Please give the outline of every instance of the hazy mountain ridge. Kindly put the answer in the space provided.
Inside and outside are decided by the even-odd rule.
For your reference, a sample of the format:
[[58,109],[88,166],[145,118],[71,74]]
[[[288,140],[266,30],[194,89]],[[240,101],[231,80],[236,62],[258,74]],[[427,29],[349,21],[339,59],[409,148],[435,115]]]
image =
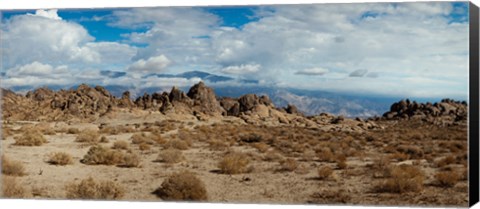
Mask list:
[[[231,77],[212,74],[200,71],[190,71],[178,74],[150,74],[146,77],[154,76],[164,78],[182,78],[189,79],[198,78],[213,88],[218,97],[239,97],[246,94],[266,95],[270,97],[274,105],[278,107],[283,107],[291,104],[296,106],[299,111],[307,115],[316,115],[322,113],[330,113],[336,115],[342,115],[348,117],[367,117],[380,116],[385,112],[389,110],[391,104],[398,101],[403,98],[393,97],[382,97],[364,96],[342,93],[338,93],[316,90],[309,90],[290,88],[280,88],[273,85],[260,85],[258,80],[236,79]],[[120,85],[108,85],[102,86],[107,90],[115,97],[120,98],[125,91],[129,91],[131,100],[141,96],[145,93],[149,94],[158,93],[169,90],[172,86],[164,87],[155,87],[139,88],[134,86],[118,84]],[[35,88],[31,86],[18,86],[9,89],[17,93],[25,94]],[[68,86],[56,86],[45,86],[51,90],[70,89],[76,89],[80,85]],[[103,74],[115,77],[125,76],[127,74],[107,71],[102,71]],[[182,86],[178,88],[184,91],[188,91],[189,86]],[[237,85],[229,85],[228,82],[237,82]]]

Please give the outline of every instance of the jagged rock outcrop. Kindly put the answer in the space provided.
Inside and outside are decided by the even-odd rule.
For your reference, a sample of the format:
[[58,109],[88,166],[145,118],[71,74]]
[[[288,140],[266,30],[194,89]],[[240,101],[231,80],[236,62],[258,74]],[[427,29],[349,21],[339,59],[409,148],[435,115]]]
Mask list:
[[286,108],[284,108],[287,113],[292,114],[298,114],[300,113],[295,105],[288,104]]
[[255,106],[259,104],[259,98],[254,94],[248,94],[241,96],[238,100],[239,104],[240,112],[244,112],[252,110]]
[[235,99],[228,97],[226,97],[219,100],[221,107],[225,110],[224,115],[229,116],[239,116],[240,112],[240,105],[237,99]]
[[134,102],[136,106],[140,108],[145,110],[147,109],[151,109],[156,103],[156,101],[154,105],[154,103],[153,96],[150,95],[146,93],[143,93],[145,94],[141,97],[138,97]]
[[121,108],[131,108],[135,106],[135,104],[131,101],[130,96],[131,96],[129,91],[124,91],[126,92],[123,92],[122,96],[117,102],[117,106]]
[[43,87],[42,88],[35,89],[37,90],[27,92],[26,97],[36,101],[43,101],[52,98],[55,94],[55,92],[47,88]]
[[468,106],[466,102],[462,102],[456,101],[449,99],[444,99],[440,101],[442,102],[431,104],[433,103],[418,103],[414,101],[412,102],[408,100],[402,100],[391,105],[390,111],[383,114],[383,118],[388,120],[405,119],[420,119],[431,122],[435,120],[437,121],[441,119],[445,121],[445,120],[454,121],[459,121],[466,120],[468,115]]
[[204,82],[199,82],[199,83],[192,86],[187,94],[188,97],[193,100],[193,107],[196,111],[209,115],[224,115],[225,111],[217,100],[213,89],[209,87],[205,86]]
[[5,91],[2,99],[3,105],[3,111],[5,119],[26,120],[66,120],[74,118],[87,119],[93,119],[110,111],[113,104],[115,104],[114,98],[106,89],[98,86],[94,88],[84,84],[83,84],[74,90],[61,90],[56,92],[46,88],[40,88],[27,93],[26,96],[15,94],[9,91]]
[[11,119],[23,118],[27,115],[26,112],[33,107],[33,103],[32,100],[15,93],[13,91],[1,88],[1,92],[2,100],[1,98],[2,114],[3,118],[13,118]]
[[218,119],[235,120],[258,125],[271,125],[288,124],[292,126],[319,128],[325,130],[356,131],[375,129],[382,129],[384,124],[389,120],[408,119],[418,119],[436,124],[449,124],[467,120],[467,103],[445,99],[438,103],[420,103],[403,100],[391,105],[390,111],[385,113],[382,118],[364,119],[352,119],[324,113],[316,116],[304,116],[293,104],[283,108],[276,108],[268,96],[258,96],[254,94],[247,94],[237,98],[217,98],[213,89],[200,82],[189,89],[188,94],[174,86],[170,92],[155,93],[151,94],[146,93],[132,101],[129,91],[124,92],[121,98],[116,98],[107,90],[100,86],[93,87],[83,84],[76,89],[54,91],[47,88],[40,88],[28,93],[24,96],[5,89],[2,90],[3,117],[8,120],[26,120],[41,121],[48,120],[53,121],[83,120],[93,121],[100,118],[116,115],[119,111],[128,114],[150,114],[154,112],[160,112],[169,117],[180,118],[188,117],[199,120]]

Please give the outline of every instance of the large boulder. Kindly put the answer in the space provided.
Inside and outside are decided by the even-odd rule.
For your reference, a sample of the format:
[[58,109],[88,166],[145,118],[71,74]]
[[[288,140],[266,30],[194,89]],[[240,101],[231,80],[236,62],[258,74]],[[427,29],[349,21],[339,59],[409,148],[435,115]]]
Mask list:
[[193,100],[193,108],[197,111],[201,112],[208,115],[222,115],[225,111],[217,100],[213,89],[209,87],[206,86],[203,82],[199,82],[199,83],[192,86],[187,94],[188,97]]
[[225,111],[224,115],[225,114],[228,116],[239,116],[240,112],[240,105],[237,99],[229,98],[227,97],[225,98],[220,99],[220,104],[223,108]]
[[244,112],[252,110],[255,106],[259,104],[259,98],[254,94],[248,94],[241,96],[238,100],[239,104],[240,112]]
[[123,91],[122,97],[117,101],[118,107],[123,108],[131,108],[135,105],[134,104],[130,98],[130,96],[131,96],[129,91],[125,91],[124,93]]
[[26,97],[33,100],[38,101],[43,101],[49,99],[51,99],[55,94],[55,92],[49,89],[44,87],[45,88],[39,88],[33,91],[33,92],[31,91],[27,92]]

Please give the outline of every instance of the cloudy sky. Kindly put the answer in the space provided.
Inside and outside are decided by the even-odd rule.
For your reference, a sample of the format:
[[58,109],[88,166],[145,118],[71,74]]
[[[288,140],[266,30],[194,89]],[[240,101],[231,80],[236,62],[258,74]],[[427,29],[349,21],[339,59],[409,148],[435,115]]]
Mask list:
[[[179,78],[172,79],[147,76],[153,74],[175,74],[196,70],[241,79],[254,79],[265,85],[377,95],[408,97],[449,97],[466,99],[468,94],[468,3],[435,2],[428,3],[327,4],[249,7],[176,7],[123,9],[8,11],[2,13],[1,35],[2,65],[0,82],[2,87],[10,88],[20,86],[38,87],[47,85],[70,86],[81,83],[105,85],[128,85],[138,88],[162,86],[189,86],[199,81],[198,78],[187,79]],[[239,85],[235,80],[228,85]]]

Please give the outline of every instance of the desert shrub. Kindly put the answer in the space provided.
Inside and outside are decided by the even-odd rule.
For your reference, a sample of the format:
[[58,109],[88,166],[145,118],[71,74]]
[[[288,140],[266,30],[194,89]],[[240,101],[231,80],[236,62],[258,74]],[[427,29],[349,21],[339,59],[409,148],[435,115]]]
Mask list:
[[373,172],[373,177],[378,178],[382,177],[386,177],[390,175],[390,170],[389,172],[390,164],[390,158],[387,156],[381,156],[377,158],[376,158],[371,165],[368,165],[372,168]]
[[169,148],[173,148],[181,150],[187,150],[189,147],[188,143],[186,141],[177,139],[170,139],[165,145],[164,143],[164,148],[168,149]]
[[81,161],[82,163],[90,165],[104,164],[107,165],[114,165],[121,164],[123,161],[124,155],[121,151],[114,150],[100,146],[92,146],[87,153],[83,158]]
[[319,161],[328,162],[333,162],[335,161],[335,157],[333,153],[332,153],[330,149],[322,149],[318,154],[317,152],[317,157]]
[[256,133],[252,133],[245,135],[241,135],[240,137],[240,141],[247,143],[251,143],[260,142],[263,140],[263,136]]
[[437,182],[438,185],[444,187],[453,187],[457,183],[460,178],[460,176],[457,172],[453,171],[440,171],[435,174],[435,178]]
[[112,147],[112,149],[120,149],[127,150],[129,147],[129,143],[127,141],[123,140],[117,140],[119,141],[115,141]]
[[142,143],[139,145],[139,149],[142,151],[150,150],[151,149],[151,145],[150,145],[146,143]]
[[72,128],[74,127],[70,128],[67,130],[68,135],[69,134],[76,134],[80,133],[79,129],[77,128]]
[[380,192],[402,193],[407,192],[420,192],[423,188],[424,175],[422,171],[418,168],[410,165],[400,165],[398,166],[391,167],[389,174],[389,178],[381,183],[382,184],[377,185],[376,190]]
[[270,148],[269,145],[265,144],[267,143],[260,142],[258,143],[254,143],[252,146],[258,150],[259,152],[264,153]]
[[325,190],[318,192],[313,193],[311,196],[312,199],[308,201],[309,203],[320,204],[324,204],[347,203],[349,202],[351,198],[350,194],[346,191],[342,189],[338,190],[340,189],[333,190],[327,189],[329,190]]
[[151,137],[150,136],[151,140],[152,140],[158,144],[162,145],[166,143],[167,141],[162,137],[160,133],[154,132],[152,132]]
[[32,125],[28,125],[21,127],[20,131],[21,130],[23,132],[34,131],[39,132],[45,135],[55,135],[56,133],[54,129],[49,125],[51,124],[45,123],[38,123],[40,124]]
[[437,162],[437,166],[440,167],[444,167],[444,166],[456,163],[456,161],[455,156],[451,155],[448,156],[444,158],[443,158]]
[[171,148],[163,150],[159,153],[157,160],[162,162],[169,163],[176,163],[180,162],[184,160],[184,155],[183,157],[182,151],[179,150],[174,148]]
[[204,183],[194,174],[190,172],[183,171],[179,173],[175,173],[169,176],[155,192],[158,196],[164,200],[177,201],[206,201],[208,198]]
[[109,139],[105,136],[103,136],[101,137],[99,142],[102,143],[109,143]]
[[347,166],[346,160],[339,160],[338,159],[337,164],[338,169],[343,169],[347,168],[348,164]]
[[41,133],[43,133],[45,135],[55,135],[56,133],[56,132],[53,128],[49,127],[47,128],[41,129]]
[[65,165],[72,164],[73,162],[71,155],[67,154],[69,153],[61,152],[54,152],[56,153],[51,153],[47,162],[50,164],[55,165]]
[[136,154],[130,153],[128,153],[124,155],[122,161],[119,163],[117,164],[121,167],[125,167],[127,168],[136,167],[140,167],[140,163],[141,163],[140,157]]
[[397,147],[397,151],[401,153],[408,154],[406,155],[411,156],[408,158],[415,159],[423,158],[424,154],[423,150],[420,148],[416,146],[408,145],[401,145]]
[[218,164],[218,166],[222,173],[229,174],[237,174],[244,173],[248,172],[249,168],[248,169],[249,160],[247,155],[243,153],[239,153],[234,152],[230,153],[229,153],[223,157],[223,158]]
[[83,180],[77,184],[73,182],[65,186],[66,194],[67,199],[121,199],[124,195],[124,189],[120,186],[114,182],[110,181],[103,181],[97,182],[91,177]]
[[409,155],[404,153],[398,152],[396,152],[392,154],[388,157],[391,159],[396,159],[398,161],[404,161],[409,159]]
[[119,134],[120,131],[119,131],[117,127],[109,126],[105,127],[104,127],[100,129],[100,132],[104,134],[115,135]]
[[84,130],[80,133],[77,136],[75,141],[77,142],[91,144],[97,144],[100,140],[100,136],[97,130],[89,129],[88,130]]
[[318,176],[319,179],[322,180],[326,179],[331,176],[332,172],[333,174],[333,169],[329,166],[323,166],[319,168],[317,172]]
[[140,167],[141,162],[139,156],[135,154],[131,153],[124,153],[118,150],[114,150],[109,148],[107,148],[100,146],[92,146],[86,154],[81,161],[81,163],[92,165],[97,165],[101,164],[106,165],[116,165],[122,167]]
[[273,150],[269,150],[271,151],[268,151],[264,154],[263,159],[263,160],[268,161],[279,161],[283,160],[284,157],[278,152]]
[[1,184],[2,192],[1,197],[8,198],[24,198],[26,195],[26,191],[24,187],[18,183],[16,177],[2,176],[2,186]]
[[214,140],[209,140],[207,143],[209,144],[209,148],[213,150],[216,150],[221,151],[225,150],[228,146],[224,141],[216,139],[212,139]]
[[291,158],[287,158],[287,159],[280,162],[280,171],[294,171],[298,168],[299,164],[298,163],[295,159]]
[[140,144],[145,143],[150,144],[154,144],[154,141],[148,138],[146,134],[144,133],[138,134],[140,133],[135,133],[137,134],[132,135],[131,140],[132,140],[132,144]]
[[26,131],[25,133],[20,136],[16,136],[14,145],[23,146],[40,146],[45,143],[47,143],[47,141],[43,135],[40,132],[36,131]]
[[21,176],[25,175],[25,168],[21,162],[17,161],[13,161],[7,158],[6,156],[2,155],[1,161],[2,169],[2,174],[8,175],[11,176]]
[[6,140],[7,138],[8,137],[12,135],[11,131],[10,129],[3,126],[2,127],[2,131],[1,136],[2,140]]

